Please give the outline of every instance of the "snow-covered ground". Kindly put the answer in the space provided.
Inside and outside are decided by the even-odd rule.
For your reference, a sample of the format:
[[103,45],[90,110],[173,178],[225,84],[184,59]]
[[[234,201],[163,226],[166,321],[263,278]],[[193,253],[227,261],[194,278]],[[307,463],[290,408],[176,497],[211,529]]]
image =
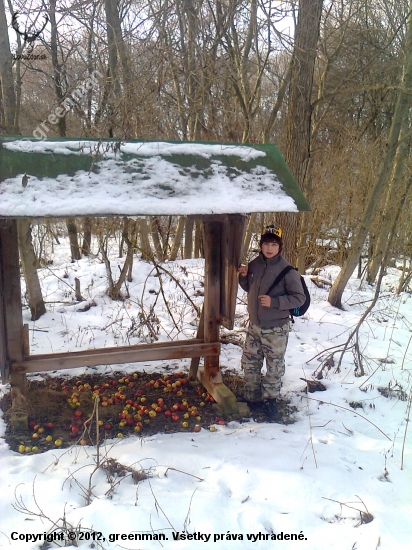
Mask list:
[[[151,474],[149,478],[134,484],[130,475],[118,479],[111,491],[105,471],[95,468],[97,454],[92,446],[57,449],[38,455],[17,454],[0,438],[0,547],[25,550],[70,545],[59,541],[45,545],[44,534],[62,529],[64,517],[72,533],[83,533],[78,548],[102,547],[135,549],[168,548],[174,550],[215,547],[230,550],[257,548],[363,550],[411,548],[412,433],[406,434],[408,398],[410,403],[412,356],[412,298],[410,294],[394,295],[400,272],[393,267],[385,278],[381,299],[360,330],[360,348],[365,360],[366,377],[355,377],[352,351],[345,353],[339,373],[335,371],[339,353],[323,381],[327,391],[305,394],[303,378],[309,378],[320,364],[318,353],[343,343],[372,298],[375,289],[353,278],[344,294],[345,312],[334,309],[326,301],[327,289],[318,288],[306,277],[313,301],[308,313],[294,323],[287,352],[287,370],[282,391],[298,409],[289,425],[234,421],[211,432],[165,434],[108,441],[101,449],[102,456]],[[132,283],[128,283],[129,299],[116,303],[107,298],[104,265],[88,258],[71,265],[65,247],[57,248],[53,264],[40,272],[48,313],[35,323],[29,321],[29,310],[24,310],[24,321],[29,323],[32,353],[83,349],[149,341],[148,331],[139,322],[142,303],[147,313],[157,299],[151,319],[161,339],[193,337],[196,330],[196,316],[185,298],[185,291],[200,307],[202,299],[202,260],[179,261],[163,265],[179,280],[179,285],[162,273],[162,282],[176,326],[165,309],[155,270],[147,263],[135,260]],[[131,371],[138,369],[161,371],[165,362],[65,371],[71,375],[94,372]],[[239,369],[241,348],[233,344],[222,345],[221,367]],[[240,289],[237,324],[232,336],[239,338],[245,331],[245,296]],[[85,302],[74,305],[74,277],[79,277]],[[332,281],[340,269],[333,267],[323,269],[322,277]],[[188,369],[189,360],[168,362],[177,370]],[[91,487],[91,503],[86,504],[85,491]],[[387,398],[378,389],[393,387]],[[112,261],[112,268],[118,273],[119,260]],[[4,420],[0,420],[0,437],[5,431]],[[87,304],[93,306],[86,311],[77,311]],[[22,508],[34,514],[24,516]]]

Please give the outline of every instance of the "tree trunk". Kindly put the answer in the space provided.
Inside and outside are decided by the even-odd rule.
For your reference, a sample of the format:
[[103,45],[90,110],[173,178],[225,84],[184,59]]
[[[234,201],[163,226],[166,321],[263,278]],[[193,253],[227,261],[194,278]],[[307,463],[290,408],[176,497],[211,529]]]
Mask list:
[[162,262],[164,261],[164,257],[162,245],[160,241],[159,232],[160,224],[159,219],[155,217],[151,217],[150,222],[151,234],[154,245],[156,251],[157,261]]
[[168,260],[172,261],[176,260],[178,252],[182,239],[186,220],[185,216],[180,216],[178,222],[176,230],[175,236]]
[[192,257],[193,241],[193,228],[194,222],[193,218],[186,218],[185,229],[184,252],[183,258],[184,256],[184,259],[191,259]]
[[404,62],[401,89],[398,93],[397,102],[390,129],[388,140],[382,162],[374,185],[370,190],[366,200],[363,216],[357,232],[353,237],[352,246],[347,259],[331,288],[328,298],[329,303],[335,307],[342,308],[342,295],[348,281],[358,263],[364,243],[372,222],[374,210],[380,198],[382,193],[389,181],[393,170],[395,157],[400,143],[399,138],[403,120],[409,116],[410,102],[409,95],[401,91],[412,87],[412,0],[410,0],[405,41],[405,58]]
[[123,231],[123,238],[127,245],[127,251],[125,261],[120,273],[119,279],[115,282],[114,281],[110,261],[107,255],[104,239],[101,230],[99,233],[99,238],[100,250],[106,269],[109,284],[108,293],[113,300],[118,300],[122,298],[121,292],[121,288],[127,277],[131,280],[133,261],[133,256],[135,245],[136,235],[136,228],[137,222],[134,222],[127,218],[124,218]]
[[[62,66],[59,62],[58,57],[58,34],[56,18],[56,6],[57,0],[50,0],[50,5],[49,14],[51,26],[51,39],[50,43],[52,64],[53,68],[53,80],[57,103],[59,104],[63,101],[65,93],[64,94],[63,88],[64,78],[62,70]],[[66,136],[66,116],[59,116],[57,123],[59,136],[64,137]]]
[[109,64],[112,78],[116,77],[117,56],[119,56],[123,74],[124,81],[126,86],[127,87],[131,80],[130,66],[122,33],[120,16],[119,13],[119,6],[117,0],[105,0],[105,7],[107,27],[107,32],[109,51]]
[[108,81],[111,88],[114,92],[115,96],[120,96],[120,85],[117,74],[118,74],[117,68],[118,62],[118,51],[116,38],[117,36],[118,17],[117,4],[116,0],[104,0],[106,17],[107,35],[108,50],[109,70]]
[[290,62],[284,78],[279,88],[277,95],[276,100],[273,106],[264,130],[264,135],[263,139],[264,143],[269,143],[271,138],[277,117],[278,114],[283,104],[284,99],[287,89],[289,85],[292,72],[292,63]]
[[84,234],[83,236],[82,253],[84,256],[88,256],[90,251],[92,232],[92,227],[91,218],[89,217],[84,218],[83,229]]
[[[113,89],[113,94],[117,101],[111,101],[111,118],[109,131],[109,135],[113,136],[113,130],[115,118],[120,118],[121,127],[122,133],[125,139],[130,139],[132,133],[131,126],[132,117],[130,115],[134,107],[133,96],[134,91],[133,80],[130,63],[122,33],[119,2],[116,0],[104,0],[106,16],[107,36],[110,75],[109,78],[109,89]],[[118,60],[119,58],[123,77],[122,81],[123,89],[119,77]]]
[[7,134],[15,135],[20,133],[17,122],[16,115],[16,98],[12,66],[12,60],[8,33],[8,29],[5,9],[4,0],[0,0],[0,75],[1,85],[2,105],[3,109],[5,130]]
[[78,241],[78,236],[76,224],[74,218],[67,218],[66,222],[68,233],[70,243],[71,253],[71,261],[73,262],[81,258],[79,246]]
[[403,176],[405,168],[405,161],[408,153],[410,140],[404,137],[409,133],[409,120],[407,117],[403,120],[399,138],[400,144],[397,150],[392,175],[387,189],[383,211],[379,213],[378,226],[379,230],[373,243],[373,250],[368,267],[367,278],[368,283],[372,284],[376,279],[387,242],[393,215],[393,206],[397,203],[399,196],[403,196],[403,189],[408,183]]
[[201,232],[201,222],[196,220],[195,225],[195,232],[194,245],[194,249],[193,258],[197,258],[201,257],[201,241],[202,237]]
[[[286,147],[285,158],[300,188],[305,192],[306,182],[306,175],[310,154],[311,120],[311,99],[313,83],[313,78],[319,35],[319,29],[323,4],[323,0],[300,0],[297,25],[296,24],[294,49],[291,64],[291,74],[286,134]],[[277,217],[277,222],[283,231],[283,254],[293,265],[296,260],[296,251],[298,220],[298,215],[294,213],[280,213]]]
[[151,249],[149,238],[149,230],[147,220],[147,218],[139,218],[139,226],[140,238],[142,253],[144,258],[150,260],[154,257]]
[[42,295],[37,269],[37,259],[35,255],[33,247],[30,220],[22,218],[17,221],[19,249],[23,271],[26,283],[29,305],[31,312],[31,319],[34,321],[38,320],[46,311],[45,305]]

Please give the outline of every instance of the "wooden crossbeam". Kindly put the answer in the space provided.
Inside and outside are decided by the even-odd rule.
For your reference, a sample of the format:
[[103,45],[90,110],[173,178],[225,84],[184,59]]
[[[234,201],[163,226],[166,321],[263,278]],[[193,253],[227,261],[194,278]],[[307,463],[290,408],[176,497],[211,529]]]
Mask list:
[[133,346],[123,346],[84,351],[48,354],[31,355],[26,357],[21,361],[13,362],[13,369],[28,372],[36,372],[65,369],[80,367],[148,361],[174,359],[203,356],[218,356],[220,352],[220,342],[207,343],[199,339],[192,339],[169,342],[159,342],[151,344],[141,344]]

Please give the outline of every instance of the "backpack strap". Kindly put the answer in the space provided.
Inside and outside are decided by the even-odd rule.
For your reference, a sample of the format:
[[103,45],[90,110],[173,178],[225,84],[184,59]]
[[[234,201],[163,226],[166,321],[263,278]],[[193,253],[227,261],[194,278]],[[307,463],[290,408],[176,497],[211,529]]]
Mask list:
[[289,265],[284,268],[275,279],[274,281],[266,293],[268,295],[286,275],[286,274],[295,269],[293,266]]

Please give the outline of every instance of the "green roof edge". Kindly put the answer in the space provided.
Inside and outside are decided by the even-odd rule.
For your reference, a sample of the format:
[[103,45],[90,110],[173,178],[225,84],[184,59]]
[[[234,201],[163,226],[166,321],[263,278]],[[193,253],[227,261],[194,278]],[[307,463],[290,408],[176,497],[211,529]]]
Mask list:
[[[189,142],[159,139],[147,140],[119,140],[115,138],[71,137],[53,137],[46,140],[52,142],[83,141],[97,141],[106,142],[121,141],[127,143],[155,143],[160,142],[174,144],[196,144],[249,147],[266,153],[265,165],[277,174],[286,193],[294,200],[299,211],[311,211],[310,206],[278,148],[275,144],[259,144],[224,142],[198,141]],[[0,146],[0,182],[11,176],[12,169],[10,155],[18,155],[21,160],[19,164],[27,173],[41,173],[43,177],[55,177],[59,173],[66,173],[75,172],[82,169],[88,171],[92,168],[93,160],[88,156],[55,155],[55,162],[45,166],[39,172],[38,163],[38,158],[30,157],[30,152],[12,152]],[[32,136],[20,136],[0,135],[0,145],[2,142],[27,140],[42,141]],[[262,157],[254,162],[262,161]],[[176,153],[176,157],[182,156]],[[240,158],[237,162],[243,162]]]

